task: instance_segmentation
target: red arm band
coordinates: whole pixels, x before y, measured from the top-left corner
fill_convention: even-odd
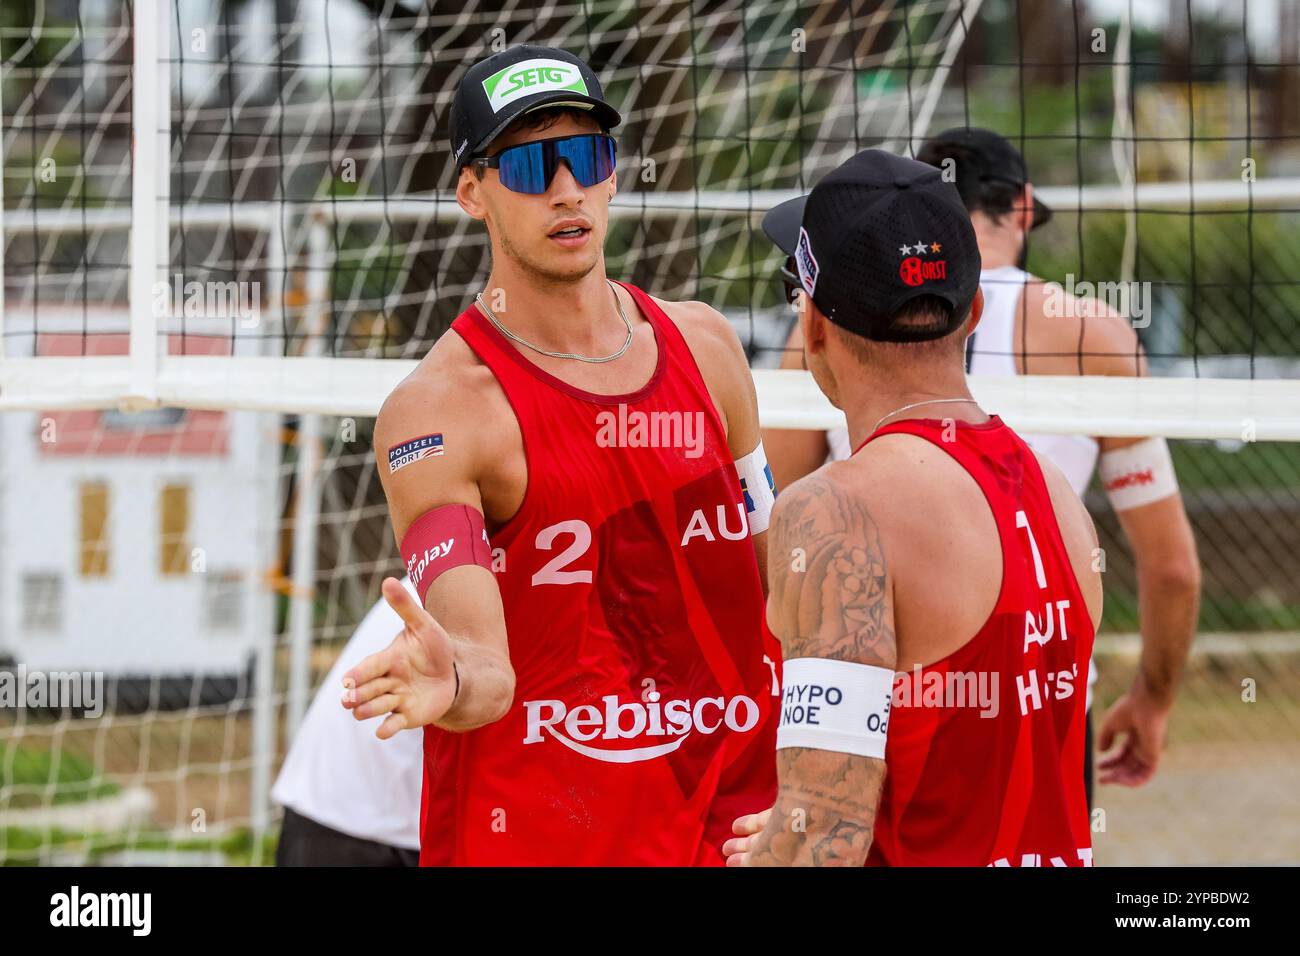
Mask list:
[[[407,571],[423,605],[429,588],[436,578],[453,567],[475,564],[491,571],[491,548],[486,534],[483,516],[479,511],[463,504],[451,504],[430,510],[415,520],[407,530],[401,542],[400,549]]]

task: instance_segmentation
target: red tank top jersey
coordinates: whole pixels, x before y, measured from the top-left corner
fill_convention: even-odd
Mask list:
[[[509,713],[495,723],[462,734],[426,727],[420,863],[431,865],[718,865],[735,816],[768,808],[775,799],[775,734],[780,646],[764,627],[762,592],[741,488],[722,427],[696,364],[676,325],[640,289],[624,284],[652,326],[659,360],[649,383],[632,394],[605,396],[576,389],[528,361],[471,305],[451,326],[495,375],[519,422],[527,461],[527,488],[518,513],[490,535],[517,687]]]
[[[960,424],[949,430],[938,420],[905,420],[877,430],[868,441],[893,433],[917,435],[949,454],[978,483],[994,516],[1001,545],[1003,570],[1000,594],[989,618],[970,641],[943,660],[896,676],[886,744],[886,775],[868,865],[1091,866],[1090,829],[1084,788],[1085,682],[1095,632],[1060,533],[1045,481],[1035,456],[1021,438],[995,416],[981,425]],[[936,568],[935,587],[957,587]]]

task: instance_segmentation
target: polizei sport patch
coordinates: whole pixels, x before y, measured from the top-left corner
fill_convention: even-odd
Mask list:
[[[431,457],[440,456],[444,453],[443,435],[438,433],[412,439],[390,448],[388,454],[390,474],[409,464]]]

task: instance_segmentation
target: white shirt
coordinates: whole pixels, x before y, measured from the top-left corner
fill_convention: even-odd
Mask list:
[[[274,800],[307,818],[348,835],[406,849],[419,849],[420,800],[423,775],[423,730],[403,730],[384,742],[374,736],[381,720],[380,716],[359,723],[341,704],[343,674],[366,657],[385,648],[404,627],[399,615],[382,599],[370,609],[325,678],[305,716],[271,793]],[[409,579],[402,580],[406,589],[415,594]]]

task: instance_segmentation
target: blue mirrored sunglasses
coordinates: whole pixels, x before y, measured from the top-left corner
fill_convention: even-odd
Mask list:
[[[590,133],[529,142],[508,147],[492,156],[474,158],[471,164],[498,169],[501,184],[511,191],[533,195],[546,193],[562,159],[567,162],[573,176],[581,187],[589,187],[608,179],[615,170],[616,151],[614,139],[607,134]]]

